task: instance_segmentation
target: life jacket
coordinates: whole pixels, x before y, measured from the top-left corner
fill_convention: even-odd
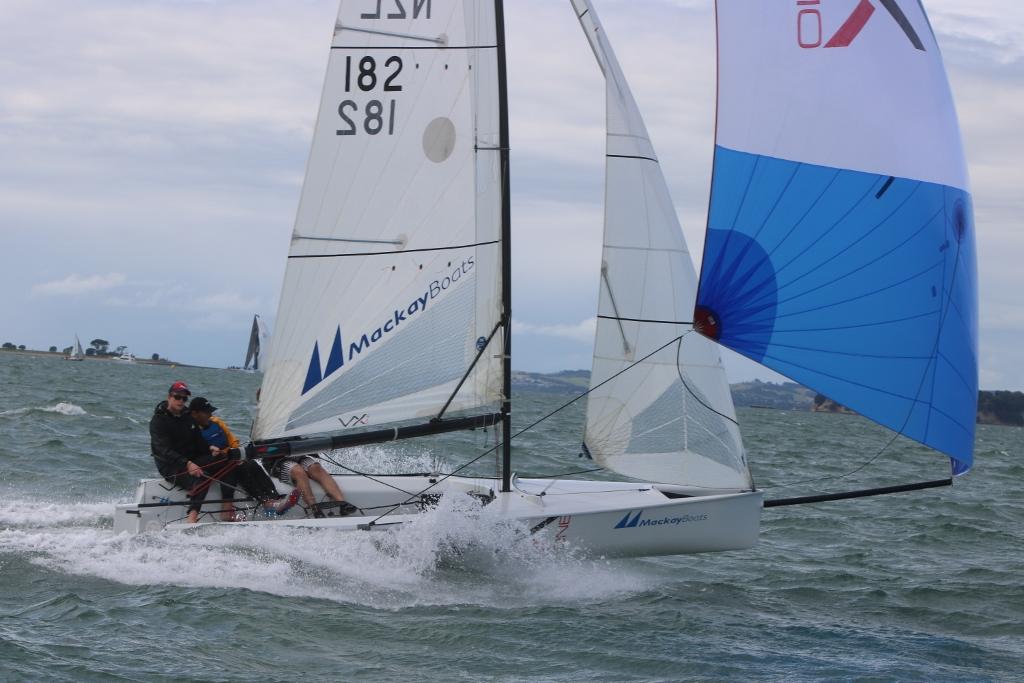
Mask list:
[[[215,446],[219,448],[238,448],[240,444],[238,440],[231,431],[224,421],[220,418],[215,416],[211,416],[211,422],[209,426],[202,430],[203,437],[209,445]]]
[[[228,437],[223,428],[216,421],[211,421],[207,427],[201,430],[203,437],[208,444],[220,448],[228,448]]]

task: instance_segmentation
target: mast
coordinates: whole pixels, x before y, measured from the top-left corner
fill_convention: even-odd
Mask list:
[[[509,173],[509,134],[507,76],[503,0],[495,0],[495,7],[500,129],[499,138],[502,185],[501,229],[502,273],[501,281],[504,328],[503,363],[503,399],[501,408],[503,441],[502,446],[502,492],[509,492],[511,488],[511,280],[510,244],[511,234],[510,180]]]
[[[371,12],[359,3],[341,2],[335,24],[323,93],[294,230],[277,319],[278,334],[267,350],[262,396],[252,433],[255,446],[289,442],[302,449],[322,434],[344,436],[352,428],[377,428],[358,435],[359,443],[391,440],[396,435],[420,435],[503,424],[506,437],[510,431],[510,280],[507,86],[502,3],[458,0],[462,10],[441,11],[427,2],[405,3],[406,10]],[[419,432],[388,426],[424,421]],[[504,453],[506,483],[510,481],[509,444]],[[472,418],[446,418],[448,411]],[[393,30],[400,21],[408,30]],[[503,341],[502,355],[493,351]]]

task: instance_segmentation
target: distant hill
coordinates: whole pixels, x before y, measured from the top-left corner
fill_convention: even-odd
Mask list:
[[[752,407],[760,407],[791,410],[810,410],[813,404],[814,392],[793,382],[778,384],[756,380],[754,381],[730,385],[734,402],[737,406]],[[590,372],[586,370],[569,370],[551,374],[514,371],[512,377],[513,389],[539,391],[550,393],[579,394],[584,393],[589,386]]]
[[[978,423],[985,424],[1024,426],[1024,393],[1012,391],[979,391]]]
[[[794,382],[785,382],[779,384],[756,380],[729,385],[735,405],[745,407],[755,407],[788,410],[811,410],[814,404],[815,392]]]
[[[794,382],[773,383],[756,380],[729,385],[736,406],[792,410],[845,413],[854,412],[828,398]],[[514,371],[512,378],[513,389],[576,395],[584,393],[588,387],[590,374],[588,370],[569,370],[551,374]],[[1024,426],[1024,393],[1009,391],[979,391],[977,423],[982,424]]]
[[[568,370],[549,374],[518,371],[512,371],[512,384],[513,390],[523,390],[523,389],[548,393],[581,394],[585,392],[589,386],[590,372],[586,370]]]

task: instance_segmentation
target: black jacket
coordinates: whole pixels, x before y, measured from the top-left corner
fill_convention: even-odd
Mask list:
[[[201,465],[205,463],[210,457],[209,449],[198,426],[192,419],[187,408],[180,416],[176,416],[167,410],[167,402],[163,401],[157,405],[149,424],[152,454],[159,472],[164,477],[172,478],[176,475],[186,472],[186,467],[189,460]]]

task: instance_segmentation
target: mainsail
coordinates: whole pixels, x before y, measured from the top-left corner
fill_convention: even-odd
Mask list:
[[[954,105],[937,44],[921,4],[915,0],[849,0],[831,3],[718,1],[719,68],[718,123],[708,228],[695,317],[706,335],[888,427],[951,456],[956,474],[971,466],[977,394],[977,310],[974,229],[968,182]]]
[[[752,488],[728,384],[716,345],[693,331],[692,316],[697,277],[662,172],[637,105],[589,0],[571,0],[606,79],[607,133],[605,220],[597,329],[586,424],[585,445],[596,462],[622,474],[648,480],[714,489],[739,490]]]
[[[389,4],[343,0],[339,9],[320,108],[300,202],[253,437],[258,440],[408,420],[428,420],[443,411],[467,411],[502,401],[504,334],[498,334],[502,313],[502,158],[497,18],[493,4],[476,0],[414,1]]]
[[[79,358],[84,357],[84,352],[77,334],[75,336],[75,343],[71,355],[72,358]]]

